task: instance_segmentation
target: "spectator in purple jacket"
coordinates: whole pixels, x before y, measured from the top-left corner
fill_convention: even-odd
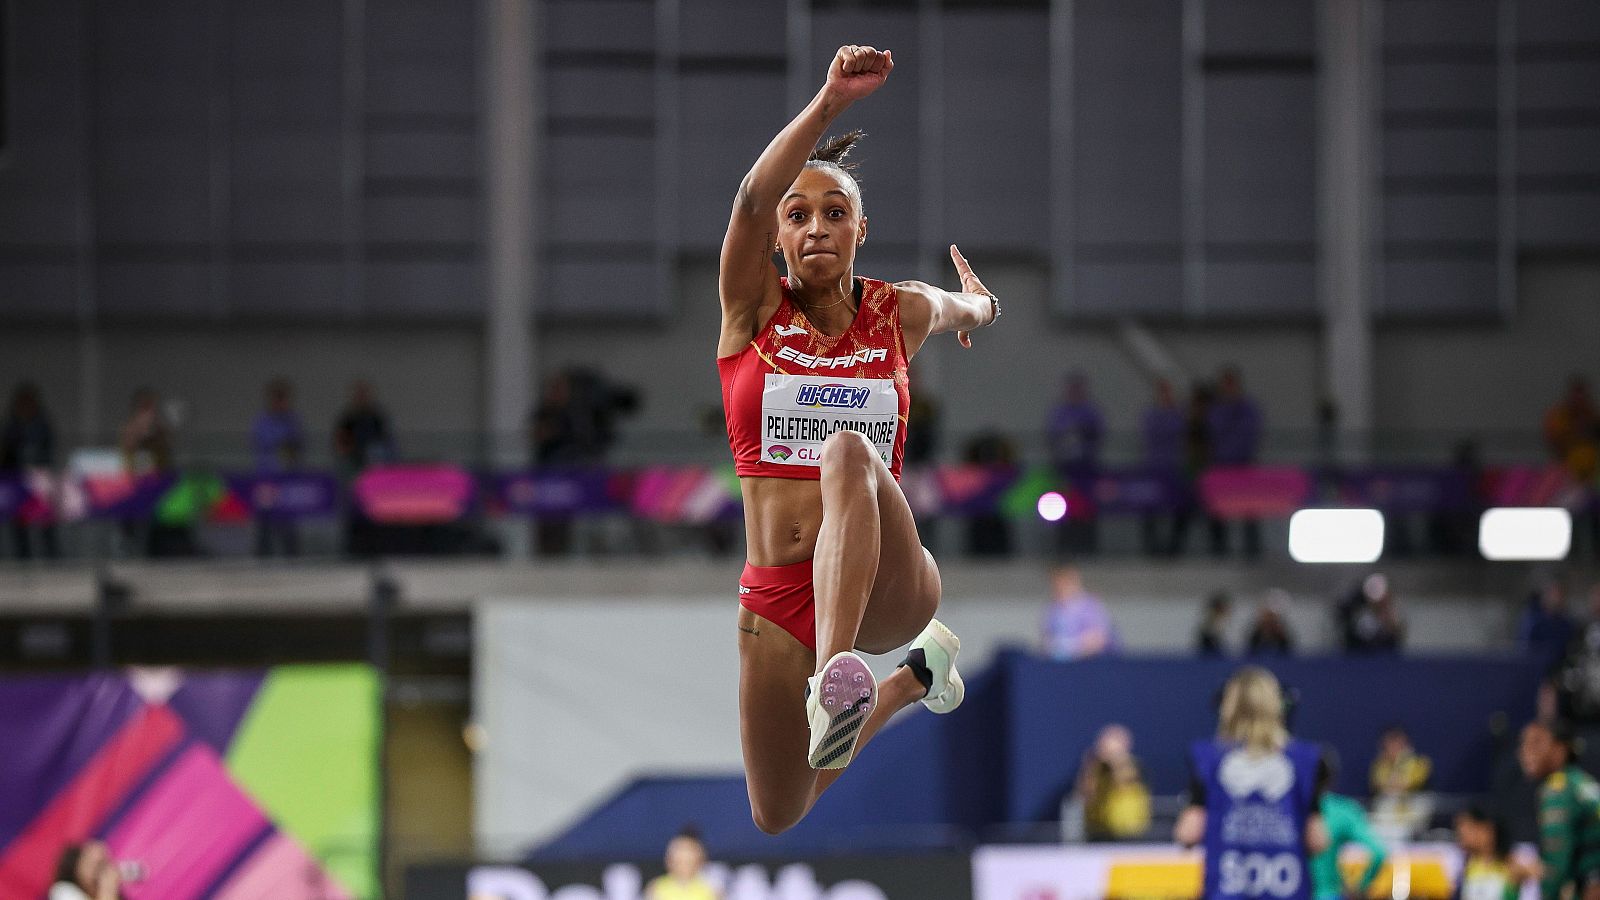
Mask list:
[[[278,378],[268,383],[265,394],[265,408],[257,415],[252,428],[252,442],[258,474],[283,473],[298,466],[304,444],[301,422],[292,405],[293,389],[287,379]],[[256,554],[261,557],[272,556],[275,549],[284,556],[297,556],[299,551],[298,533],[293,522],[258,515],[256,523]]]
[[[1170,479],[1174,490],[1182,489],[1187,424],[1184,412],[1178,405],[1171,383],[1165,379],[1157,379],[1154,402],[1144,413],[1141,424],[1145,466],[1160,477]],[[1144,516],[1142,524],[1143,548],[1148,556],[1170,551],[1176,540],[1172,535],[1177,526],[1176,509],[1164,515],[1152,512]],[[1168,522],[1168,538],[1164,543],[1158,535],[1163,518]]]
[[[1042,644],[1046,654],[1056,660],[1073,660],[1121,651],[1120,637],[1108,612],[1098,597],[1086,591],[1080,570],[1076,566],[1064,565],[1056,568],[1052,574],[1053,600],[1046,612],[1043,624]]]
[[[1086,497],[1098,472],[1104,427],[1103,413],[1090,397],[1087,375],[1075,370],[1067,378],[1063,400],[1051,410],[1047,426],[1048,448],[1051,460],[1058,473],[1070,482],[1075,496]],[[1091,509],[1088,515],[1072,515],[1058,526],[1057,535],[1060,548],[1067,553],[1093,553],[1097,543],[1096,521]]]
[[[1099,459],[1100,447],[1104,429],[1104,419],[1100,410],[1090,397],[1087,375],[1080,371],[1074,371],[1068,376],[1062,401],[1051,410],[1047,430],[1051,458],[1058,468],[1068,471],[1081,466],[1097,466]]]
[[[1253,465],[1256,461],[1262,428],[1260,411],[1254,400],[1244,393],[1240,372],[1236,366],[1230,365],[1221,369],[1217,396],[1208,413],[1208,428],[1211,444],[1211,461],[1213,465],[1230,466]],[[1228,523],[1213,517],[1210,521],[1212,555],[1223,556],[1229,551]],[[1248,519],[1242,522],[1245,554],[1252,559],[1260,555],[1260,529],[1258,520]]]

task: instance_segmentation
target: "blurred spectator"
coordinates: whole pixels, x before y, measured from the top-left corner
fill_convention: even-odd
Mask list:
[[[1546,413],[1543,424],[1544,440],[1553,460],[1565,467],[1576,481],[1587,483],[1593,480],[1600,455],[1600,417],[1592,400],[1587,380],[1581,376],[1575,375],[1570,378],[1564,398]]]
[[[265,407],[257,416],[252,427],[252,440],[257,472],[263,474],[284,472],[299,467],[304,441],[300,418],[292,408],[293,390],[287,379],[277,378],[268,384],[265,393]],[[262,515],[256,520],[256,552],[259,557],[269,557],[275,550],[288,558],[299,554],[298,530],[292,521],[272,518]]]
[[[257,472],[279,472],[296,468],[299,464],[303,448],[303,432],[299,415],[292,409],[293,387],[286,379],[278,378],[268,384],[265,391],[265,405],[254,421],[252,428],[252,440]]]
[[[152,473],[167,473],[173,470],[172,440],[170,428],[161,411],[158,394],[150,388],[140,388],[133,395],[130,413],[119,430],[119,446],[125,470],[131,475],[137,476]]]
[[[1478,549],[1477,541],[1480,518],[1485,506],[1482,490],[1484,480],[1480,449],[1476,441],[1469,438],[1456,443],[1451,452],[1451,465],[1463,496],[1462,501],[1453,508],[1438,509],[1429,516],[1430,539],[1436,552],[1446,555],[1477,557]]]
[[[1316,900],[1341,900],[1346,897],[1367,897],[1371,886],[1380,873],[1387,856],[1385,847],[1372,830],[1363,807],[1358,800],[1334,792],[1338,775],[1337,757],[1330,751],[1325,753],[1319,775],[1319,811],[1328,834],[1329,846],[1312,858],[1310,867]],[[1354,885],[1347,888],[1339,861],[1340,852],[1348,845],[1359,845],[1367,850],[1366,866]]]
[[[602,373],[582,368],[572,368],[556,372],[547,379],[540,403],[532,417],[533,439],[536,465],[592,465],[603,461],[616,437],[616,421],[620,416],[636,412],[639,406],[638,394],[633,388],[612,383]]]
[[[58,860],[55,877],[48,895],[48,900],[120,900],[121,874],[106,845],[97,839],[71,845],[64,849]]]
[[[1425,823],[1432,809],[1431,800],[1423,793],[1431,774],[1431,760],[1416,752],[1404,727],[1398,724],[1391,724],[1380,734],[1378,752],[1370,770],[1369,779],[1374,798],[1374,819],[1384,831],[1398,838],[1408,837]]]
[[[1585,896],[1590,877],[1600,868],[1595,855],[1600,854],[1600,785],[1573,762],[1573,733],[1563,722],[1535,722],[1524,727],[1519,748],[1519,760],[1527,778],[1539,783],[1540,859],[1527,873],[1539,880],[1540,894],[1546,900]]]
[[[119,430],[119,447],[125,471],[133,478],[175,474],[172,430],[157,393],[149,388],[140,388],[133,395],[130,413]],[[158,508],[153,520],[141,522],[126,519],[122,524],[123,536],[131,543],[138,543],[142,529],[145,554],[151,557],[193,556],[198,552],[193,530],[194,520],[200,512],[192,499],[197,495],[192,489],[194,482],[180,480],[167,498],[175,500],[168,508]]]
[[[612,383],[602,373],[582,368],[570,368],[553,373],[546,380],[539,404],[531,416],[532,442],[535,466],[579,467],[601,465],[616,438],[616,421],[620,416],[638,411],[639,397],[633,388]],[[572,520],[568,517],[541,517],[535,525],[535,545],[537,552],[546,555],[563,555],[571,551],[572,543]]]
[[[1085,591],[1080,570],[1071,564],[1056,567],[1052,574],[1053,600],[1046,612],[1043,627],[1043,645],[1046,653],[1055,660],[1074,660],[1120,651],[1120,637],[1101,599]]]
[[[1570,479],[1581,489],[1582,499],[1575,497],[1568,503],[1573,515],[1575,544],[1580,532],[1588,532],[1591,555],[1600,559],[1600,498],[1596,497],[1596,474],[1600,467],[1600,415],[1595,406],[1587,379],[1575,374],[1570,378],[1564,398],[1546,412],[1543,423],[1544,438],[1553,462],[1565,469]]]
[[[981,557],[1010,557],[1013,552],[1011,521],[1000,510],[971,515],[967,521],[967,541],[970,555]],[[1001,432],[989,430],[974,434],[963,448],[962,461],[969,465],[1016,470],[1017,462],[1016,447],[1011,439]]]
[[[664,860],[666,873],[648,883],[644,892],[646,900],[718,900],[719,894],[701,874],[707,860],[705,849],[694,829],[684,829],[668,843]]]
[[[1151,825],[1151,792],[1143,782],[1137,759],[1132,753],[1133,739],[1130,731],[1122,724],[1111,724],[1104,727],[1081,761],[1073,790],[1063,812],[1064,837],[1068,840],[1114,841],[1136,839],[1143,836]]]
[[[571,381],[565,372],[556,372],[546,380],[539,403],[531,416],[531,429],[533,461],[536,466],[557,466],[578,464],[585,461],[576,432],[575,412],[572,405]]]
[[[1316,452],[1317,464],[1327,472],[1333,472],[1339,468],[1339,431],[1338,427],[1339,407],[1332,397],[1324,396],[1317,402],[1315,411],[1316,427]]]
[[[1247,641],[1247,654],[1252,655],[1267,655],[1288,656],[1294,653],[1294,641],[1286,620],[1289,595],[1280,588],[1268,592],[1258,611]]]
[[[1554,683],[1556,714],[1569,722],[1586,737],[1585,750],[1589,753],[1600,751],[1600,583],[1591,588],[1588,598],[1588,617],[1569,644],[1555,674]]]
[[[938,403],[927,395],[928,391],[920,389],[910,402],[907,431],[904,453],[904,463],[908,465],[923,465],[934,461],[939,448],[941,413]]]
[[[1211,386],[1197,382],[1191,390],[1186,421],[1184,444],[1184,466],[1186,477],[1179,506],[1174,518],[1169,551],[1173,556],[1182,556],[1189,526],[1198,508],[1196,481],[1212,460],[1212,445],[1210,423],[1210,412],[1215,396]]]
[[[396,454],[387,414],[376,402],[374,391],[370,383],[364,380],[358,380],[352,384],[350,401],[336,421],[333,438],[335,455],[346,475],[354,476],[369,465],[394,461]]]
[[[1523,774],[1519,756],[1519,731],[1501,716],[1490,721],[1490,734],[1494,743],[1494,760],[1489,794],[1487,798],[1488,811],[1495,818],[1501,840],[1508,847],[1524,847],[1536,845],[1538,841],[1537,807],[1537,785]],[[1550,722],[1556,718],[1553,701],[1546,701],[1554,692],[1541,684],[1535,718]]]
[[[1460,879],[1455,895],[1458,900],[1515,900],[1520,894],[1520,885],[1509,864],[1509,848],[1494,817],[1481,806],[1471,805],[1457,814],[1454,821],[1456,842],[1464,857]]]
[[[14,389],[6,419],[0,427],[0,474],[16,477],[26,482],[30,473],[50,471],[55,464],[54,433],[49,417],[43,407],[38,386],[30,382],[23,382]],[[9,528],[18,558],[27,559],[33,556],[33,530],[20,511],[12,520]],[[53,523],[45,521],[38,529],[43,556],[53,558],[59,554],[56,530]]]
[[[1370,575],[1338,604],[1336,611],[1343,647],[1348,653],[1394,653],[1400,650],[1404,641],[1405,627],[1387,577],[1379,572]]]
[[[1097,546],[1097,520],[1087,498],[1092,495],[1092,484],[1098,472],[1104,428],[1103,414],[1090,397],[1087,375],[1075,371],[1068,376],[1062,401],[1050,411],[1046,429],[1050,459],[1055,469],[1071,486],[1070,498],[1079,498],[1078,514],[1071,514],[1057,526],[1056,532],[1059,548],[1066,553],[1093,553]]]
[[[1207,599],[1201,623],[1197,633],[1196,651],[1199,656],[1216,657],[1224,656],[1228,654],[1227,624],[1231,615],[1232,601],[1229,595],[1224,592],[1216,592]]]
[[[1184,465],[1186,423],[1183,411],[1178,406],[1171,383],[1165,379],[1157,379],[1153,404],[1144,413],[1141,425],[1145,466],[1153,472],[1172,479],[1175,485],[1180,484]],[[1147,513],[1142,520],[1142,546],[1147,555],[1163,554],[1170,551],[1174,538],[1173,534],[1176,524],[1176,513],[1165,516],[1155,513]],[[1168,529],[1164,540],[1160,533],[1163,518],[1167,519]]]
[[[370,465],[392,462],[397,456],[387,414],[377,403],[372,385],[363,379],[352,383],[350,400],[335,422],[333,434],[333,450],[341,473],[347,480],[353,480]],[[385,539],[385,530],[367,516],[359,503],[351,497],[346,508],[346,551],[353,556],[366,557],[381,551]]]
[[[1051,460],[1058,470],[1070,474],[1081,468],[1093,469],[1098,465],[1104,429],[1103,414],[1089,396],[1088,378],[1084,373],[1075,371],[1068,376],[1062,400],[1050,411],[1047,426],[1047,436]]]
[[[1530,593],[1526,607],[1518,621],[1518,638],[1527,653],[1547,668],[1557,665],[1564,656],[1576,630],[1576,626],[1568,614],[1565,585],[1558,578],[1551,578]]]
[[[1211,464],[1223,466],[1244,466],[1256,463],[1262,426],[1260,412],[1254,400],[1244,393],[1239,369],[1231,365],[1223,368],[1219,378],[1217,398],[1208,412],[1208,427],[1211,446]],[[1229,524],[1221,519],[1210,518],[1211,550],[1214,556],[1224,556],[1229,550]],[[1258,519],[1241,520],[1245,555],[1251,559],[1260,556],[1260,531]]]
[[[571,382],[565,371],[558,371],[546,379],[539,403],[531,417],[531,445],[535,467],[560,467],[581,465],[588,462],[577,434],[576,413],[573,407]],[[547,556],[564,556],[572,549],[572,519],[568,516],[546,515],[538,517],[534,525],[534,548],[536,553]]]

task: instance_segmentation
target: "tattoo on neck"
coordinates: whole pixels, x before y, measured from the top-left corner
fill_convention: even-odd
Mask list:
[[[753,635],[759,635],[760,633],[756,627],[741,624],[737,626],[739,631]]]

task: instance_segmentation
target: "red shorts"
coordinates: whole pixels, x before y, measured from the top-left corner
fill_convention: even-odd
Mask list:
[[[785,566],[759,567],[747,564],[740,579],[739,602],[742,607],[785,630],[814,653],[816,648],[814,593],[812,578],[813,562],[809,559]]]

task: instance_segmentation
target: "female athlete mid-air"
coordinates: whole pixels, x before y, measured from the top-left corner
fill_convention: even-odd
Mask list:
[[[868,234],[860,187],[842,162],[860,132],[818,143],[839,113],[884,85],[895,64],[890,52],[852,44],[837,50],[818,95],[771,141],[739,186],[721,253],[719,279],[722,320],[717,353],[726,421],[744,504],[749,559],[740,580],[741,736],[753,819],[763,831],[776,834],[798,823],[864,744],[895,712],[919,700],[936,713],[953,711],[965,692],[955,664],[960,641],[933,617],[942,591],[937,566],[921,541],[899,483],[909,404],[908,363],[931,335],[951,331],[970,348],[969,331],[993,323],[1000,305],[953,245],[950,249],[963,289],[957,294],[915,281],[889,283],[854,275],[854,257]],[[891,677],[879,684],[857,652],[883,654],[911,641],[910,652]],[[781,277],[771,257],[781,252],[788,276]]]

